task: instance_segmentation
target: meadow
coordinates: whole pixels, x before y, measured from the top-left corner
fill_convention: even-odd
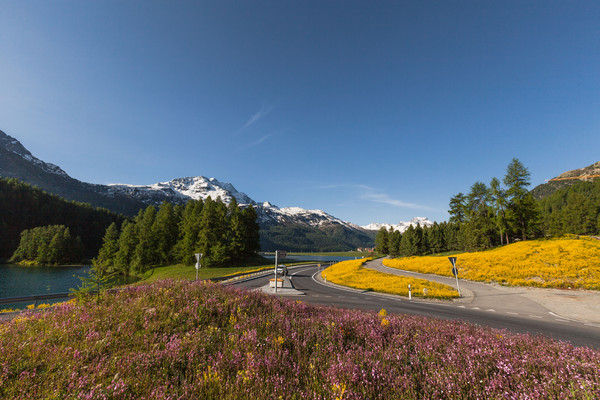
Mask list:
[[[443,321],[403,315],[388,315],[384,310],[374,313],[310,306],[304,303],[204,282],[175,281],[169,280],[145,286],[131,287],[119,293],[107,294],[97,302],[66,304],[45,312],[27,314],[8,323],[0,323],[0,398],[23,399],[362,399],[592,399],[600,398],[600,352],[586,348],[579,348],[539,336],[519,335],[453,321]]]
[[[567,288],[600,290],[600,240],[582,236],[566,236],[558,238],[517,242],[506,246],[483,252],[456,254],[459,277],[475,281],[494,282],[505,285],[542,287],[549,288]],[[424,273],[452,276],[450,264],[447,257],[430,256],[383,260],[384,266]]]
[[[364,268],[363,264],[371,259],[359,259],[339,262],[321,272],[322,278],[333,283],[358,289],[367,290],[404,296],[409,296],[409,284],[412,291],[412,296],[443,299],[459,298],[458,292],[450,286],[421,279],[409,277],[387,274],[369,269]]]

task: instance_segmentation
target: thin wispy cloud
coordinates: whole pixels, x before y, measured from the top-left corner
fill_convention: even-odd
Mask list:
[[[361,199],[377,203],[385,204],[401,208],[408,208],[412,209],[434,211],[434,210],[429,207],[417,204],[407,202],[397,199],[392,198],[387,193],[380,192],[367,185],[355,183],[349,184],[336,184],[320,186],[324,189],[349,188],[355,189],[359,192],[358,197]]]
[[[239,134],[272,112],[273,108],[273,105],[266,106],[262,105],[264,106],[258,111],[252,115],[250,117],[243,127],[238,130],[235,134]]]
[[[404,202],[404,201],[391,198],[390,196],[384,193],[371,192],[367,192],[359,196],[363,199],[378,203],[380,203],[402,208],[421,209],[427,210],[430,208],[412,203]]]
[[[261,144],[271,137],[275,135],[275,133],[271,133],[265,135],[254,141],[246,144],[238,148],[237,151],[242,151],[257,146]]]

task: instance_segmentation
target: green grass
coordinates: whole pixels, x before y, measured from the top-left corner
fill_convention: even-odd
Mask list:
[[[188,266],[180,264],[162,267],[157,267],[147,272],[136,284],[143,284],[152,283],[164,279],[173,279],[194,280],[196,277],[196,271],[195,266]],[[198,271],[198,279],[208,279],[231,275],[242,272],[246,272],[268,268],[273,268],[274,264],[268,265],[262,265],[262,266],[230,267],[206,268],[200,268]]]
[[[316,256],[332,256],[355,257],[371,257],[373,253],[365,252],[350,251],[348,252],[289,252],[288,255],[298,255],[303,256],[301,255]]]
[[[179,264],[161,267],[156,267],[148,271],[142,276],[140,280],[135,283],[136,285],[153,283],[160,280],[167,279],[194,280],[196,277],[196,271],[195,266],[188,266]],[[245,272],[254,272],[254,271],[270,269],[274,268],[274,262],[258,265],[242,266],[220,267],[200,268],[198,271],[198,279],[209,279],[227,276]],[[284,263],[289,266],[303,264],[301,261],[297,263]],[[267,260],[262,261],[266,262]]]

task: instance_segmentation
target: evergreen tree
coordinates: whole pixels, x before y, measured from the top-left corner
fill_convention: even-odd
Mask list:
[[[155,242],[155,260],[158,265],[166,265],[172,263],[174,260],[174,247],[177,242],[179,231],[178,227],[179,223],[178,217],[172,204],[164,201],[160,206],[151,229]]]
[[[449,212],[450,216],[450,222],[461,223],[465,222],[467,218],[466,211],[467,207],[466,203],[467,199],[463,193],[459,193],[452,197],[450,201],[450,208]]]
[[[378,231],[375,240],[376,247],[376,251],[381,254],[391,254],[392,252],[390,249],[390,234],[385,227],[381,227]]]
[[[200,219],[204,205],[203,200],[192,200],[187,203],[183,212],[179,226],[179,240],[175,247],[175,252],[177,255],[177,260],[186,265],[193,265],[195,261],[194,255],[197,251],[200,228]]]
[[[414,255],[423,255],[426,251],[428,245],[426,241],[426,236],[425,238],[424,230],[419,223],[417,223],[414,229],[415,242],[416,250],[416,254]]]
[[[134,273],[139,274],[147,271],[150,267],[158,264],[157,259],[157,254],[156,250],[157,244],[156,238],[153,234],[152,228],[156,218],[156,210],[154,206],[148,206],[142,213],[138,214],[135,221],[136,225],[137,237],[138,238],[131,263],[131,268]]]
[[[107,229],[105,235],[103,239],[103,244],[96,259],[96,263],[105,271],[114,272],[116,269],[115,265],[115,261],[116,255],[119,249],[119,242],[118,244],[120,234],[118,229],[116,223],[113,222]]]
[[[434,222],[433,226],[428,229],[428,236],[429,252],[435,254],[440,253],[446,251],[446,247],[443,233],[442,229],[438,223]]]
[[[402,237],[402,233],[398,230],[394,230],[394,229],[390,227],[388,235],[389,250],[388,254],[394,257],[398,257],[400,254],[400,246]]]
[[[506,192],[501,188],[499,179],[494,177],[490,184],[490,193],[494,217],[494,221],[497,227],[500,239],[500,245],[508,244],[508,238],[506,212]]]
[[[68,227],[61,225],[52,225],[50,226],[38,227],[28,230],[22,231],[20,244],[13,254],[10,260],[12,262],[33,261],[38,264],[50,264],[55,265],[81,262],[83,255],[81,242],[80,238],[72,236]]]
[[[407,229],[402,235],[399,250],[399,254],[402,256],[416,256],[419,252],[418,239],[416,234],[415,229],[411,224]]]
[[[228,211],[229,228],[228,237],[228,241],[229,253],[232,260],[238,260],[242,258],[245,251],[244,229],[242,215],[235,198],[234,197],[227,207]]]
[[[539,213],[535,202],[531,194],[527,189],[530,184],[530,173],[518,159],[514,158],[508,166],[506,174],[503,181],[507,188],[506,194],[508,199],[507,212],[507,219],[514,232],[520,234],[522,240],[526,240],[528,233],[533,234],[537,226]]]
[[[260,251],[260,229],[257,220],[257,214],[255,208],[251,205],[247,205],[241,212],[242,227],[244,243],[242,255],[246,258],[253,256]]]
[[[115,255],[114,268],[120,273],[126,275],[130,275],[130,267],[138,241],[136,225],[134,222],[125,221],[122,227],[122,231],[118,241],[118,245],[119,249]]]
[[[444,237],[444,241],[446,244],[446,251],[452,251],[461,250],[460,241],[460,223],[444,223],[441,225]]]

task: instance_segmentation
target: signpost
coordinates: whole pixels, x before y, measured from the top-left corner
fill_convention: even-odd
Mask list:
[[[203,255],[202,253],[195,253],[195,256],[197,261],[195,266],[196,270],[196,280],[198,280],[198,271],[201,265],[200,264],[200,260]]]
[[[276,252],[275,250],[275,274],[274,272],[275,280],[274,288],[275,294],[277,291],[278,281],[277,272],[278,262],[278,258],[280,258],[282,259],[287,257],[287,252],[285,251],[281,251],[277,250]]]
[[[452,272],[456,279],[457,288],[459,295],[460,298],[461,296],[459,284],[458,277],[458,268],[456,267],[456,263],[457,257],[448,257],[449,260],[452,265]]]

